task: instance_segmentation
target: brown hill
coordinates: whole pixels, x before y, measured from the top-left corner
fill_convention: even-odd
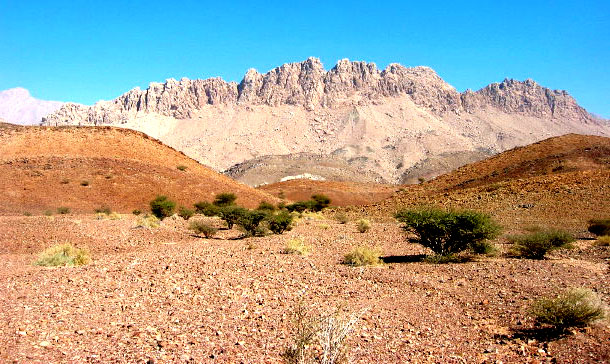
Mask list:
[[[516,230],[525,226],[535,224],[570,229],[576,232],[585,232],[586,220],[610,216],[610,138],[576,135],[566,135],[512,150],[482,161],[465,166],[453,172],[417,186],[409,186],[404,190],[376,205],[363,208],[367,213],[387,218],[400,208],[430,205],[452,208],[476,209],[490,213],[509,230]]]
[[[277,197],[282,197],[289,200],[294,201],[308,200],[314,194],[323,194],[331,198],[331,206],[349,206],[364,205],[376,203],[392,195],[398,187],[392,185],[369,183],[343,182],[331,181],[318,181],[306,179],[296,179],[267,185],[259,186],[258,189],[264,191]]]
[[[200,164],[181,153],[142,133],[125,129],[106,127],[101,128],[85,127],[22,127],[5,124],[0,127],[0,172],[3,177],[0,181],[0,190],[3,197],[0,213],[39,213],[46,210],[54,210],[59,207],[67,207],[76,212],[91,212],[96,208],[107,206],[115,211],[129,212],[135,209],[148,210],[148,202],[157,195],[164,194],[184,205],[191,206],[195,201],[212,200],[215,194],[221,192],[232,192],[238,195],[237,203],[249,207],[255,206],[262,200],[273,202],[278,201],[270,195],[234,181]]]

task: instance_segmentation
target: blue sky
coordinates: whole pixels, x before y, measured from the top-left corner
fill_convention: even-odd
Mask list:
[[[426,65],[435,69],[441,77],[461,91],[470,88],[475,90],[508,77],[522,80],[530,77],[548,88],[567,90],[589,111],[610,119],[610,1],[417,1],[358,2],[354,1],[271,1],[261,2],[239,1],[101,1],[45,1],[1,0],[0,5],[0,89],[23,86],[38,98],[90,104],[100,99],[111,99],[136,86],[145,88],[149,82],[182,77],[196,78],[221,77],[226,80],[239,82],[247,69],[252,67],[264,72],[287,62],[301,61],[310,56],[319,57],[328,70],[341,58],[374,62],[381,68],[394,61],[409,66]]]

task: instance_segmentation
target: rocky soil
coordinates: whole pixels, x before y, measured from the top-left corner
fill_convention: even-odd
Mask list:
[[[549,342],[538,337],[526,310],[534,299],[570,286],[585,286],[595,290],[608,302],[610,295],[608,284],[610,250],[606,247],[593,247],[590,240],[579,241],[576,250],[562,251],[543,261],[520,260],[504,257],[480,257],[469,263],[437,265],[420,262],[424,249],[409,243],[396,223],[374,223],[369,233],[358,233],[353,223],[342,225],[332,220],[302,220],[286,235],[235,240],[239,231],[223,231],[213,240],[193,236],[180,218],[167,218],[158,229],[136,228],[134,216],[124,215],[118,220],[98,219],[90,214],[55,217],[0,216],[0,337],[0,361],[23,363],[64,362],[169,362],[270,363],[280,362],[280,353],[291,340],[291,313],[300,299],[308,306],[323,311],[339,307],[342,312],[364,312],[349,342],[352,360],[357,363],[383,362],[387,363],[422,362],[586,363],[610,361],[610,324],[601,323]],[[37,253],[49,245],[66,242],[89,247],[94,260],[90,265],[74,268],[45,268],[32,265]],[[353,268],[340,264],[341,256],[359,243],[381,246],[387,262],[383,267]],[[287,239],[300,237],[313,248],[310,256],[285,255],[280,253]],[[505,251],[504,239],[497,241]]]

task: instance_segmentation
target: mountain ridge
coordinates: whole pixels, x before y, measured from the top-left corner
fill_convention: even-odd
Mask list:
[[[42,118],[58,110],[64,103],[59,101],[50,101],[37,99],[31,96],[30,92],[26,89],[21,87],[17,87],[8,90],[0,91],[0,119],[4,119],[10,123],[22,125],[32,125],[42,123]]]

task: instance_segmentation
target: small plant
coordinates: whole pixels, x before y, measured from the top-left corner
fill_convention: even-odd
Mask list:
[[[71,181],[68,179],[63,179],[59,182],[62,184],[67,184]]]
[[[253,210],[251,211],[243,209],[246,210],[238,216],[236,223],[242,228],[245,233],[246,237],[253,236],[257,236],[264,235],[264,230],[261,230],[260,223],[267,218],[267,213],[261,211]]]
[[[196,234],[205,236],[205,238],[211,238],[217,233],[217,229],[214,227],[202,221],[192,221],[189,226],[189,229],[193,230]]]
[[[51,210],[46,210],[42,213],[46,216],[51,216],[53,215],[53,211]]]
[[[138,209],[134,209],[132,212],[133,215],[137,216],[141,214],[142,212],[142,211]]]
[[[299,239],[291,239],[286,242],[284,249],[283,248],[282,253],[286,254],[290,254],[307,255],[310,253],[310,247],[304,244],[303,240]]]
[[[547,230],[518,236],[508,237],[513,244],[512,253],[520,257],[531,259],[543,259],[548,252],[561,248],[567,248],[571,247],[571,243],[575,241],[574,237],[570,234],[566,232],[558,230]]]
[[[302,218],[306,220],[325,220],[325,219],[324,215],[320,212],[303,212],[301,215]]]
[[[161,220],[172,215],[177,204],[173,201],[169,200],[167,196],[160,195],[150,202],[150,206],[152,214]]]
[[[326,230],[330,228],[330,225],[326,224],[320,224],[319,227],[324,230]]]
[[[595,219],[589,221],[588,231],[598,236],[601,236],[610,235],[610,219]]]
[[[492,256],[497,254],[498,252],[498,248],[492,243],[488,241],[477,241],[479,242],[472,243],[470,247],[473,253],[478,254]]]
[[[610,237],[609,235],[599,236],[596,242],[596,245],[599,246],[610,246]]]
[[[40,254],[38,260],[33,264],[40,266],[54,267],[57,266],[75,266],[88,264],[90,261],[90,255],[86,249],[78,249],[69,244],[63,244],[51,247],[45,250]]]
[[[90,183],[88,182],[90,181],[84,180],[80,182],[80,185],[84,187],[89,186]]]
[[[95,209],[95,213],[100,214],[110,215],[112,212],[112,210],[107,206],[105,205]]]
[[[268,225],[270,230],[275,234],[281,234],[292,229],[293,215],[286,211],[282,211],[274,215],[269,215],[267,219]]]
[[[57,209],[57,213],[60,214],[64,215],[65,214],[69,214],[71,210],[67,207],[58,207]]]
[[[32,216],[32,213],[27,211],[23,213],[23,216]]]
[[[349,219],[345,213],[337,213],[335,216],[335,220],[341,224],[345,224],[350,221],[349,220]]]
[[[371,224],[368,220],[364,219],[361,219],[357,221],[357,229],[360,233],[364,233],[370,230],[371,226]]]
[[[158,228],[160,225],[159,223],[160,221],[156,216],[147,214],[143,216],[139,216],[137,221],[136,223],[136,227],[154,228]]]
[[[204,215],[205,216],[219,216],[220,212],[220,207],[219,207],[208,202],[203,201],[194,204],[195,210],[196,212]]]
[[[378,265],[383,263],[381,259],[380,260],[381,250],[378,248],[373,248],[366,246],[360,246],[355,248],[350,252],[344,256],[343,263],[344,264],[355,266]]]
[[[187,166],[183,165],[178,165],[176,168],[181,171],[185,171],[189,168]]]
[[[183,206],[180,206],[178,213],[179,216],[188,221],[195,213],[195,211],[187,208]]]
[[[559,294],[553,298],[544,298],[535,302],[530,309],[530,313],[536,320],[540,324],[546,324],[560,330],[575,327],[584,327],[595,321],[605,318],[605,310],[602,301],[590,290],[582,288],[568,290]]]
[[[276,209],[276,207],[272,204],[265,201],[262,201],[256,209],[257,210],[270,213],[274,212]]]
[[[427,209],[403,210],[398,212],[395,216],[397,220],[406,224],[402,227],[408,232],[415,234],[416,238],[410,240],[431,249],[436,255],[452,255],[471,248],[473,245],[485,240],[497,237],[500,232],[500,228],[488,215],[473,211],[445,211],[440,209],[431,208]]]
[[[217,195],[216,194],[214,201],[213,200],[213,205],[220,207],[224,207],[232,205],[234,205],[235,201],[237,198],[235,194],[231,193],[221,193]]]
[[[312,206],[312,210],[316,212],[320,211],[329,206],[332,200],[325,195],[321,194],[315,194],[311,196],[311,201],[313,202]]]

